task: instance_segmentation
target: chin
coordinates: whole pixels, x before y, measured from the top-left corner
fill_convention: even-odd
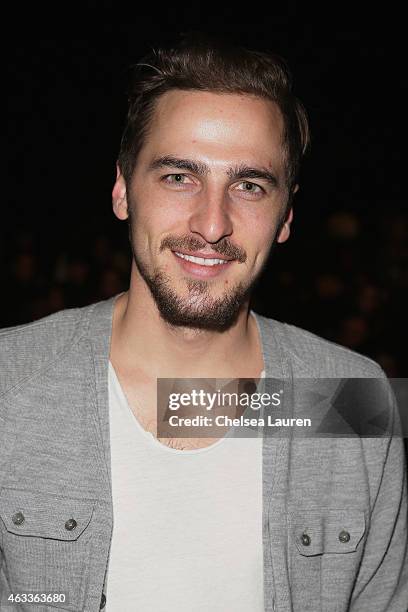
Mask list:
[[[185,327],[210,331],[225,331],[234,325],[238,317],[240,310],[240,306],[228,309],[219,307],[215,304],[211,308],[203,307],[202,309],[192,308],[188,306],[180,307],[176,304],[164,304],[156,301],[160,315],[165,321],[171,325],[179,327]]]
[[[135,259],[137,268],[149,289],[162,319],[172,326],[220,332],[225,331],[234,325],[240,312],[248,300],[254,283],[245,284],[241,281],[237,281],[234,285],[220,295],[216,296],[217,288],[223,284],[206,280],[190,278],[183,278],[181,282],[162,270],[154,271],[143,265],[141,261]]]
[[[171,287],[168,277],[160,273],[155,275],[154,282],[148,284],[161,317],[170,325],[212,331],[225,331],[234,325],[243,306],[249,296],[249,290],[241,282],[227,293],[218,297],[211,295],[211,285],[207,281],[187,279],[187,294],[182,294]]]

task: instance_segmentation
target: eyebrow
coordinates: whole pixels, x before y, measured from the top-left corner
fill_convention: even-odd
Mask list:
[[[265,180],[273,186],[277,187],[280,184],[275,174],[265,168],[257,168],[248,166],[243,164],[227,170],[227,175],[232,179],[261,179]]]
[[[170,155],[154,158],[149,165],[149,170],[153,170],[161,168],[176,168],[180,170],[185,170],[204,177],[210,173],[210,169],[206,164],[194,160],[178,158]],[[227,176],[232,180],[243,179],[261,179],[266,181],[274,187],[278,186],[279,182],[275,174],[263,167],[258,168],[249,166],[245,164],[241,164],[230,168],[226,171]]]
[[[176,168],[182,170],[186,170],[194,173],[200,176],[204,176],[209,173],[209,169],[207,165],[203,163],[192,160],[173,157],[174,156],[162,156],[154,159],[149,165],[149,170],[153,170],[161,168]]]

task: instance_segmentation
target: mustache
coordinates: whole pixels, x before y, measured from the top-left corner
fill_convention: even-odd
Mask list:
[[[192,236],[184,236],[178,237],[168,236],[161,241],[160,252],[167,248],[171,250],[183,249],[193,251],[203,250],[209,245],[205,241],[201,241],[197,238]],[[222,239],[219,243],[210,245],[213,252],[238,261],[242,263],[246,261],[247,257],[245,250],[234,245],[226,239]]]

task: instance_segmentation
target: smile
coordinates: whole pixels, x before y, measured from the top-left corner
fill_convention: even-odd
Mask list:
[[[224,265],[229,262],[228,260],[220,259],[215,259],[197,257],[176,252],[174,252],[176,256],[196,264],[207,266]]]
[[[173,251],[173,254],[183,272],[188,274],[190,276],[200,279],[209,279],[221,276],[234,264],[234,260],[222,258],[216,258],[207,256],[201,257],[194,255]]]

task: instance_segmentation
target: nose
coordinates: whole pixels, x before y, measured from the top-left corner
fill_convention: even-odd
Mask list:
[[[194,211],[189,220],[189,228],[192,233],[198,234],[208,243],[217,243],[223,238],[232,234],[233,228],[230,209],[228,200],[224,193],[218,190],[211,190],[207,189],[200,194],[200,200],[194,203]]]

